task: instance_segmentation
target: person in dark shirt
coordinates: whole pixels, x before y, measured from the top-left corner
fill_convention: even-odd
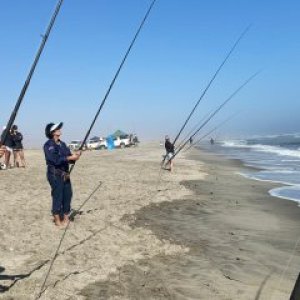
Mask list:
[[[13,154],[13,150],[14,142],[12,136],[12,132],[10,129],[9,132],[8,132],[5,140],[3,145],[5,146],[5,167],[1,168],[4,169],[6,169],[10,167],[10,159],[12,152]],[[1,141],[3,141],[7,131],[6,127],[4,127],[3,130],[1,137]]]
[[[52,213],[54,217],[54,223],[58,226],[63,226],[68,224],[69,220],[69,214],[71,209],[72,189],[69,173],[69,164],[75,162],[80,158],[81,152],[79,152],[72,154],[70,150],[64,142],[60,140],[61,130],[63,123],[53,124],[55,123],[51,123],[46,126],[45,133],[48,140],[44,145],[44,150],[47,167],[47,178],[51,187],[52,203]]]
[[[22,133],[18,131],[18,126],[13,124],[11,133],[14,144],[13,147],[14,158],[15,166],[20,167],[24,167],[24,169],[26,165],[25,162],[25,158],[24,154],[23,145],[22,140],[23,142],[23,137]]]
[[[165,145],[166,155],[167,163],[169,166],[169,171],[172,171],[174,166],[173,159],[172,159],[174,155],[175,150],[174,147],[174,143],[173,145],[170,141],[170,139],[167,135],[165,138]]]

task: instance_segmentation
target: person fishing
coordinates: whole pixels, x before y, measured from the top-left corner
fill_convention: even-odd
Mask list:
[[[18,132],[18,127],[17,125],[13,125],[12,128],[12,133],[11,133],[14,144],[13,146],[14,160],[14,166],[17,167],[21,167],[25,168],[26,166],[25,158],[22,140],[23,142],[23,136],[21,132],[19,130]]]
[[[174,145],[174,144],[170,142],[170,140],[169,136],[166,136],[165,138],[165,142],[166,158],[168,159],[168,163],[167,163],[170,167],[169,166],[169,171],[171,172],[173,168],[173,159],[172,159],[174,155],[175,150]]]
[[[50,122],[45,129],[45,134],[48,140],[44,145],[44,150],[47,167],[47,178],[51,187],[52,203],[52,212],[54,219],[55,226],[66,226],[69,221],[69,214],[71,210],[72,188],[69,172],[69,164],[73,163],[79,159],[81,155],[81,151],[73,154],[64,142],[60,140],[63,123],[62,122],[55,124]]]
[[[5,146],[5,162],[3,167],[1,168],[4,170],[6,170],[11,167],[10,162],[11,154],[13,153],[13,149],[14,143],[12,136],[12,132],[11,128],[9,131],[6,127],[3,127],[3,131],[1,137],[1,141],[5,139],[2,137],[6,136],[6,138],[3,145],[0,146]]]

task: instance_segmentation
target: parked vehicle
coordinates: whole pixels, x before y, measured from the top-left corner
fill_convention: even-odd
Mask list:
[[[134,147],[138,146],[139,140],[136,134],[131,134],[130,137],[130,142],[131,146],[136,146]]]
[[[71,141],[68,145],[68,147],[72,150],[78,150],[81,145],[81,141],[79,140],[75,140]]]
[[[101,139],[98,144],[98,146],[94,149],[98,150],[102,150],[107,149],[107,143],[106,139]]]
[[[131,146],[130,137],[129,135],[120,135],[122,136],[118,136],[114,137],[114,144],[116,148],[123,148]]]
[[[101,139],[97,137],[93,137],[95,138],[91,138],[87,143],[87,147],[90,151],[91,150],[97,149],[100,144]]]

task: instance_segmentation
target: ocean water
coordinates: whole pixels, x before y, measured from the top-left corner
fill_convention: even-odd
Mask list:
[[[219,141],[213,145],[205,145],[204,147],[216,152],[224,155],[230,158],[238,159],[244,162],[245,165],[257,168],[257,170],[241,173],[246,177],[257,180],[281,183],[283,186],[269,191],[271,195],[285,199],[296,201],[300,204],[300,134],[284,134],[286,135],[263,136],[249,139],[239,140],[231,140]]]

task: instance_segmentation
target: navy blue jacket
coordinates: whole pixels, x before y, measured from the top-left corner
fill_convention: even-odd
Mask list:
[[[4,145],[8,147],[13,148],[14,144],[14,142],[11,134],[10,131],[9,131],[7,135],[6,141],[5,141]],[[7,130],[6,129],[2,132],[1,139],[1,140],[3,139],[4,135]]]
[[[70,150],[64,142],[60,141],[60,143],[56,144],[53,139],[49,139],[44,145],[44,151],[45,155],[46,163],[48,167],[48,171],[51,167],[67,172],[69,171],[69,163],[67,159],[67,157],[72,155]]]
[[[22,145],[23,136],[20,132],[16,132],[13,136],[12,134],[12,139],[14,143],[13,148],[14,149],[19,150],[23,149],[23,143]]]

